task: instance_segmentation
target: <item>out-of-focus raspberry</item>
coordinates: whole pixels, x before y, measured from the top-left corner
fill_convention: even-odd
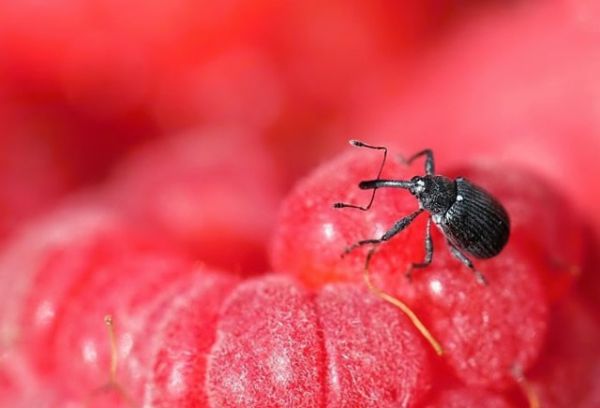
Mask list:
[[[265,246],[273,224],[277,206],[281,195],[281,178],[271,158],[257,139],[255,133],[230,126],[217,126],[191,131],[147,146],[136,152],[116,170],[109,189],[116,209],[138,224],[158,232],[191,254],[197,261],[216,265],[245,274],[255,274],[265,272],[267,267]]]
[[[594,311],[589,309],[576,296],[571,296],[553,307],[547,340],[539,362],[528,375],[539,397],[541,406],[554,408],[575,406],[585,408],[597,407],[600,402],[600,323],[595,319]]]
[[[24,113],[10,107],[8,102],[0,99],[0,242],[4,239],[26,220],[39,214],[55,205],[63,195],[74,188],[76,184],[67,167],[61,160],[60,154],[45,140],[39,136],[39,132],[45,130],[43,124],[28,122]]]

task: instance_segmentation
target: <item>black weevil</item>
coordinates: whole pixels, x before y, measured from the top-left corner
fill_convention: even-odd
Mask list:
[[[429,149],[422,150],[404,161],[408,165],[421,156],[425,156],[425,176],[416,176],[409,180],[392,180],[380,178],[387,155],[387,148],[382,146],[373,146],[351,139],[352,146],[383,150],[384,156],[376,179],[359,182],[359,189],[372,189],[373,193],[367,207],[344,203],[335,203],[334,208],[355,208],[365,211],[369,210],[373,202],[376,189],[385,187],[406,189],[417,198],[420,208],[399,220],[379,238],[362,240],[347,248],[344,254],[364,245],[378,245],[388,240],[408,227],[417,216],[426,211],[430,215],[427,222],[425,242],[425,256],[423,262],[413,263],[407,273],[409,277],[413,268],[425,268],[432,262],[433,248],[431,236],[431,222],[438,226],[446,238],[451,252],[455,257],[474,272],[479,283],[486,284],[485,276],[477,270],[467,254],[479,259],[486,259],[498,255],[506,245],[510,234],[510,222],[507,212],[497,199],[480,187],[461,177],[454,179],[434,174],[434,163],[433,152]],[[367,256],[366,269],[374,251],[374,247]]]

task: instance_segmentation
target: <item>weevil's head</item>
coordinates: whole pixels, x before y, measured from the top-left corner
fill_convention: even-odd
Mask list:
[[[444,214],[456,200],[456,184],[450,179],[444,176],[426,175],[424,176],[416,176],[411,179],[412,186],[408,189],[418,200],[422,208],[433,214]]]

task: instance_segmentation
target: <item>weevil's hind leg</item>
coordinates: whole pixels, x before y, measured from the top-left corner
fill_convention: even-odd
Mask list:
[[[383,146],[377,146],[369,145],[363,142],[356,140],[350,140],[350,144],[356,147],[361,147],[378,150],[383,150],[383,157],[376,179],[380,179],[386,161],[387,155],[387,147]],[[362,211],[368,211],[371,207],[374,201],[376,190],[377,189],[373,189],[370,199],[369,203],[365,206],[360,206],[355,204],[338,202],[333,204],[334,208],[353,208],[358,209]]]
[[[366,245],[378,245],[390,239],[402,231],[412,223],[417,216],[423,212],[423,209],[420,209],[404,217],[398,221],[387,231],[383,234],[381,238],[377,239],[368,239],[359,241],[352,245],[346,248],[342,255],[343,257],[357,248]]]
[[[422,156],[426,156],[424,169],[427,175],[433,175],[435,171],[435,167],[433,153],[431,149],[425,149],[418,152],[407,159],[402,156],[399,156],[400,161],[407,165],[409,165],[416,159]]]
[[[412,273],[414,269],[419,269],[424,268],[430,265],[432,261],[433,257],[433,246],[431,234],[431,217],[428,217],[425,234],[425,239],[424,243],[425,247],[425,256],[423,262],[419,263],[412,263],[407,270],[406,275],[409,281],[412,279]]]
[[[453,256],[460,261],[472,271],[475,275],[478,283],[482,285],[487,285],[487,280],[483,274],[478,270],[475,267],[472,261],[466,256],[456,247],[448,241],[449,248]]]

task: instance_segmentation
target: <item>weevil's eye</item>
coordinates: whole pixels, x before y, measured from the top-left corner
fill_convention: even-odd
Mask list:
[[[410,192],[416,195],[422,194],[426,189],[426,184],[424,179],[420,176],[416,176],[411,179],[412,184],[413,182],[413,187],[411,187]]]

